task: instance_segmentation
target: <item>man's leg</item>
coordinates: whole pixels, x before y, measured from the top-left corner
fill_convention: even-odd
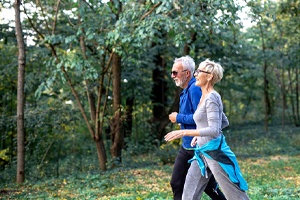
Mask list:
[[[175,160],[170,185],[171,183],[172,190],[173,192],[174,200],[181,200],[182,198],[183,189],[186,176],[188,169],[190,165],[188,162],[188,160],[192,158],[194,154],[194,151],[188,150],[186,150],[181,146],[177,156]]]

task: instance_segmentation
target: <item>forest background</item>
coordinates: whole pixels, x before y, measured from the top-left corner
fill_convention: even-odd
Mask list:
[[[219,62],[225,68],[224,77],[215,89],[222,95],[225,111],[231,126],[224,131],[227,141],[237,155],[243,173],[250,186],[248,193],[251,199],[296,199],[300,197],[299,157],[300,135],[299,71],[300,47],[300,4],[300,0],[248,0],[236,2],[232,0],[137,0],[113,0],[109,1],[79,0],[16,1],[2,0],[0,10],[11,9],[17,11],[17,1],[20,6],[22,35],[26,46],[24,67],[24,98],[20,98],[20,47],[16,37],[17,20],[1,19],[0,48],[0,171],[0,198],[7,199],[25,198],[56,199],[173,199],[169,183],[173,163],[180,141],[165,144],[163,137],[168,131],[179,128],[169,122],[168,113],[178,110],[180,88],[176,87],[170,75],[174,59],[183,55],[189,55],[194,58],[197,65],[206,58]],[[251,27],[245,27],[239,13],[243,13],[251,23]],[[20,129],[19,120],[24,120],[24,130]],[[19,116],[17,108],[25,112]],[[19,149],[24,150],[22,159]],[[23,107],[17,104],[24,101]]]

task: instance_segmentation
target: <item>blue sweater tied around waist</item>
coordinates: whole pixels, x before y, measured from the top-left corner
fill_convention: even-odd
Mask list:
[[[248,190],[248,186],[246,181],[245,180],[242,176],[236,157],[227,144],[224,135],[223,135],[215,139],[214,139],[202,146],[196,146],[195,150],[195,154],[193,158],[188,161],[190,163],[194,160],[196,160],[198,164],[201,171],[202,176],[206,176],[206,167],[204,162],[201,156],[202,155],[210,159],[212,159],[218,162],[219,164],[227,174],[230,180],[237,185],[240,189],[244,191]]]

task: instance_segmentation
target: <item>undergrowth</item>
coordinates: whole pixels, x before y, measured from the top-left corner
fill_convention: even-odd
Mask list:
[[[26,177],[26,182],[19,184],[14,184],[14,174],[15,170],[13,166],[4,170],[1,174],[0,193],[0,199],[86,199],[121,200],[163,200],[172,199],[172,193],[169,183],[172,170],[172,163],[177,152],[178,145],[174,144],[164,144],[159,148],[147,153],[139,154],[135,151],[134,155],[128,150],[123,152],[123,157],[122,164],[115,168],[102,172],[97,169],[97,163],[92,155],[89,157],[85,157],[83,166],[90,166],[83,171],[81,167],[76,170],[69,166],[72,170],[66,171],[58,176]],[[268,133],[264,133],[259,127],[252,126],[250,127],[238,127],[235,129],[228,129],[224,131],[227,142],[236,155],[244,177],[247,181],[249,186],[248,196],[253,200],[269,200],[300,199],[300,168],[299,164],[300,156],[300,128],[287,128],[284,130],[278,127],[271,127]],[[206,200],[209,199],[205,194],[202,199]],[[62,162],[61,166],[67,167]],[[70,160],[64,162],[70,163]]]

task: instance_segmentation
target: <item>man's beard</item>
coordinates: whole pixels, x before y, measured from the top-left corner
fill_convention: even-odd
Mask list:
[[[181,79],[177,79],[177,81],[175,81],[176,86],[183,88],[184,88],[184,86],[187,80],[187,77],[185,77]]]

